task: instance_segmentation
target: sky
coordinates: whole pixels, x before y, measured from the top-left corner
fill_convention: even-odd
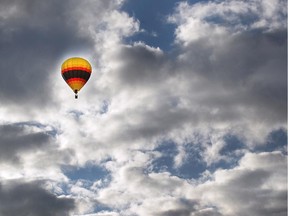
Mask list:
[[[285,0],[217,0],[213,1],[155,0],[51,0],[47,1],[31,0],[0,0],[0,215],[11,216],[207,216],[287,216],[287,6]],[[61,63],[69,57],[83,57],[91,63],[93,69],[90,79],[79,93],[79,98],[75,101],[73,92],[61,77]]]

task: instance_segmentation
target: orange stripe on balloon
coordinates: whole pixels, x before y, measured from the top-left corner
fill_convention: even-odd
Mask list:
[[[62,70],[62,73],[72,70],[81,70],[85,71],[89,73],[91,73],[91,69],[82,67],[68,67],[70,68],[66,68]]]

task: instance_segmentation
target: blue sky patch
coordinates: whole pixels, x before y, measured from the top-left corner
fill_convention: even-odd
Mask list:
[[[222,155],[229,155],[233,154],[236,150],[239,150],[245,148],[245,144],[236,136],[235,135],[227,134],[224,138],[225,143],[226,145],[221,149],[219,153]]]
[[[145,44],[155,47],[159,47],[163,50],[169,50],[171,47],[174,40],[174,34],[175,26],[171,24],[167,23],[167,16],[172,13],[176,5],[179,0],[167,0],[163,1],[147,0],[143,1],[137,0],[129,0],[123,5],[122,10],[126,11],[129,15],[135,18],[140,21],[140,29],[145,31],[137,34],[127,39],[128,42],[145,41]]]
[[[105,169],[102,167],[88,163],[87,165],[83,167],[67,166],[62,167],[62,170],[65,175],[71,180],[78,180],[80,179],[89,181],[94,182],[94,181],[106,178],[109,174],[109,172]]]
[[[158,159],[153,160],[151,164],[153,168],[152,171],[157,172],[159,172],[168,171],[172,173],[173,171],[174,157],[177,155],[178,151],[176,146],[174,142],[170,141],[166,141],[164,142],[156,148],[153,150],[159,152],[162,154],[161,157],[157,158]]]
[[[145,30],[125,39],[128,43],[140,41],[145,41],[145,45],[146,44],[150,46],[157,47],[165,51],[170,50],[173,46],[174,41],[175,37],[174,30],[175,32],[175,25],[167,22],[168,16],[173,13],[175,9],[180,2],[184,2],[184,0],[164,0],[160,1],[150,0],[129,0],[124,3],[121,9],[126,12],[132,17],[140,21],[140,30]],[[194,4],[200,2],[207,2],[207,0],[188,0],[189,4]]]
[[[268,136],[267,141],[264,145],[260,145],[256,147],[255,147],[254,151],[259,152],[264,152],[281,151],[286,154],[287,154],[287,132],[285,129],[281,128],[282,129],[275,130],[271,132]]]
[[[166,141],[156,148],[154,150],[159,152],[163,155],[152,162],[152,172],[161,172],[168,171],[173,175],[188,179],[195,178],[199,178],[206,169],[206,164],[202,161],[200,153],[202,151],[199,145],[190,144],[186,144],[183,146],[185,150],[186,156],[183,163],[180,167],[175,167],[175,158],[179,152],[177,146],[177,144],[171,141]]]
[[[184,160],[182,165],[177,169],[177,171],[182,178],[186,178],[189,179],[193,178],[195,179],[200,177],[202,173],[206,170],[206,164],[203,160],[201,154],[201,153],[203,150],[204,149],[200,145],[192,143],[188,143],[183,145],[186,156]]]
[[[153,150],[161,153],[160,157],[155,159],[151,164],[153,172],[162,172],[166,171],[172,174],[181,178],[190,179],[198,179],[206,169],[212,172],[220,168],[223,169],[230,169],[236,166],[245,152],[241,153],[241,150],[246,148],[243,142],[236,136],[228,134],[224,138],[226,145],[220,150],[219,154],[226,157],[209,165],[204,161],[203,157],[203,153],[205,150],[201,143],[190,143],[182,144],[181,148],[184,148],[185,155],[181,165],[177,167],[175,165],[175,159],[179,152],[177,144],[172,141],[166,141]]]
[[[113,209],[114,208],[111,208],[106,205],[100,203],[95,205],[97,206],[95,207],[93,213],[99,213],[110,212],[111,211],[112,213]]]

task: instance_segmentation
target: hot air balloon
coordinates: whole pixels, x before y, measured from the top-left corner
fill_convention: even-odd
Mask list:
[[[86,83],[89,79],[92,72],[92,68],[89,62],[86,60],[82,58],[78,57],[74,57],[68,59],[63,62],[61,69],[61,73],[63,78],[73,91],[75,94],[75,99],[77,99],[79,95],[77,95],[80,90]]]

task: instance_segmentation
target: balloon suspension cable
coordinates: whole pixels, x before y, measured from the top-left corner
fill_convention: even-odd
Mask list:
[[[75,99],[79,98],[78,97],[77,92],[78,94],[78,90],[73,91],[75,92]]]

